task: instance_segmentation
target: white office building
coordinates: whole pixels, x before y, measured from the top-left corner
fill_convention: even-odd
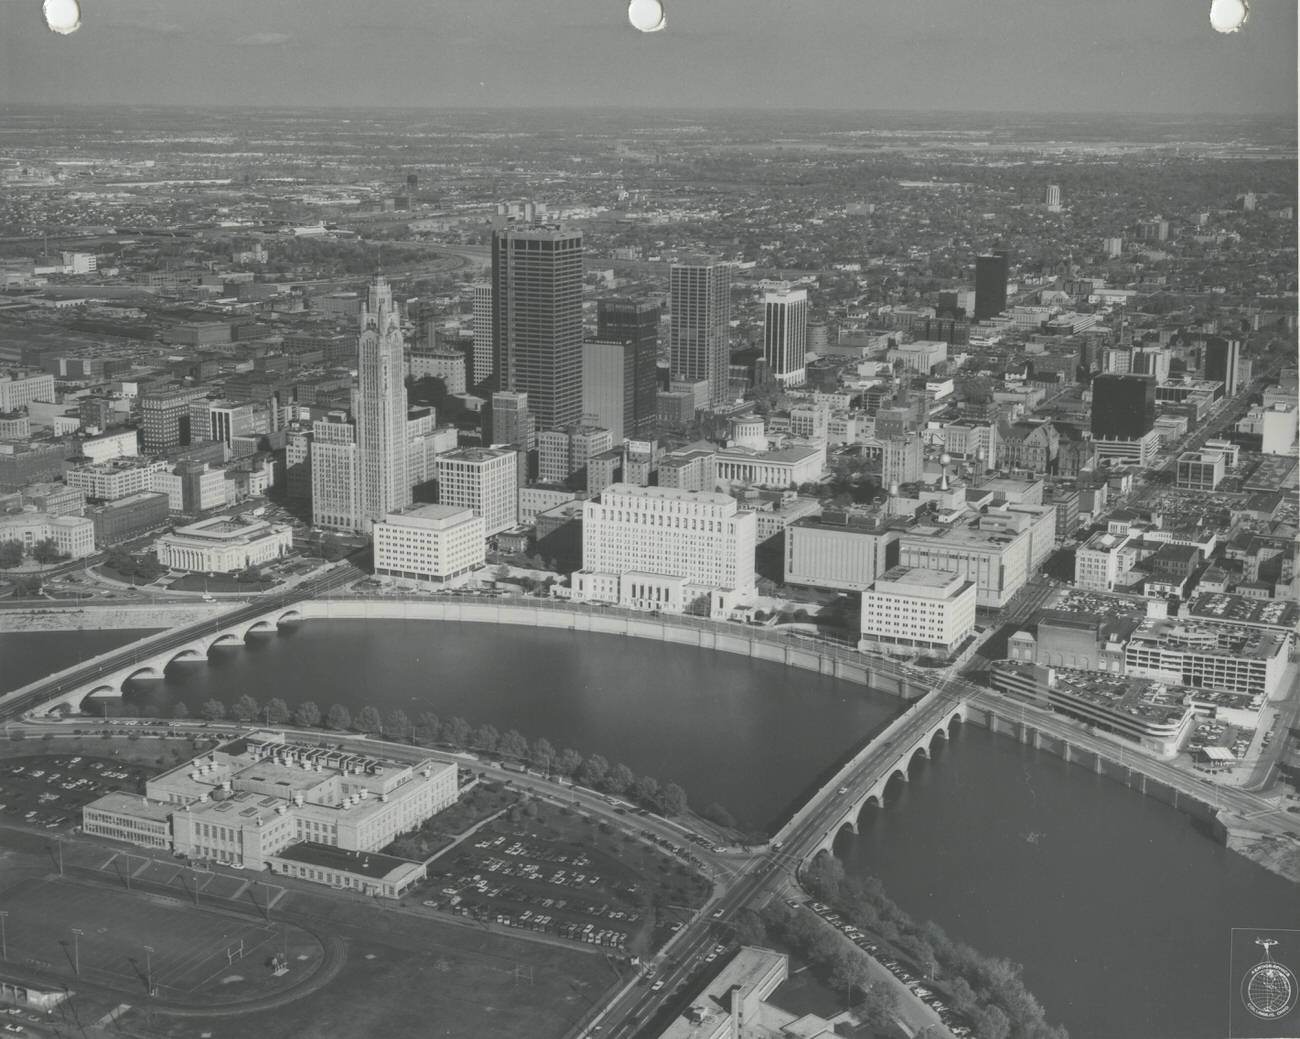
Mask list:
[[[886,571],[861,597],[861,649],[881,648],[890,651],[939,653],[951,655],[974,630],[977,594],[975,582],[953,571],[937,571],[898,566]]]
[[[483,520],[485,537],[490,537],[516,525],[518,510],[517,452],[499,448],[465,448],[439,455],[437,459],[439,504],[468,509]]]
[[[376,575],[444,584],[485,565],[486,546],[483,519],[466,508],[444,505],[425,505],[400,513],[393,513],[373,527],[374,567]]]
[[[604,489],[599,499],[586,502],[583,509],[583,568],[572,576],[572,597],[579,601],[614,602],[629,608],[678,612],[705,611],[715,616],[754,592],[757,519],[753,512],[740,509],[735,499],[723,494],[615,483]]]

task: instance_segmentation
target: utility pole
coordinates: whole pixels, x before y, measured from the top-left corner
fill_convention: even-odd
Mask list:
[[[6,923],[8,911],[0,911],[0,957],[7,962],[7,944]]]
[[[74,972],[78,977],[80,976],[79,963],[79,939],[84,933],[81,929],[75,928],[70,929],[74,939]]]
[[[146,944],[143,948],[146,954],[147,993],[151,998],[154,990],[152,982],[151,957],[154,949]]]

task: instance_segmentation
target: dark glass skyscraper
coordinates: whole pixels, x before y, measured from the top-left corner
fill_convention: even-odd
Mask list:
[[[1007,286],[1009,275],[1009,253],[1004,250],[995,250],[989,254],[976,257],[974,319],[978,321],[1000,314],[1007,307]]]
[[[498,388],[527,394],[529,407],[539,429],[563,427],[582,420],[582,306],[583,242],[581,232],[567,232],[551,225],[494,230],[492,245],[492,330],[495,374]]]
[[[1155,416],[1155,395],[1156,381],[1153,376],[1125,374],[1101,374],[1093,378],[1091,428],[1094,439],[1136,440],[1146,435],[1153,427]]]
[[[1238,389],[1237,368],[1240,357],[1240,341],[1214,336],[1206,339],[1204,360],[1205,379],[1224,383],[1224,397],[1234,396]]]
[[[642,437],[651,434],[657,412],[657,356],[660,307],[652,301],[627,298],[600,299],[597,304],[597,340],[606,343],[618,342],[625,345],[623,364],[623,436],[628,437]]]

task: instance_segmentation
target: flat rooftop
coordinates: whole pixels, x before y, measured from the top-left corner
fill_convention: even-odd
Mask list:
[[[302,842],[290,846],[277,853],[276,857],[315,866],[347,872],[375,879],[383,879],[395,871],[415,864],[407,860],[375,852],[352,851],[313,842]]]
[[[116,791],[107,793],[84,806],[83,808],[126,813],[136,817],[141,817],[160,822],[167,822],[179,806],[167,802],[151,800],[141,795]]]
[[[1210,621],[1225,621],[1279,628],[1294,631],[1300,623],[1300,605],[1288,600],[1263,600],[1225,593],[1201,593],[1186,608],[1190,616]]]
[[[1151,642],[1171,650],[1264,661],[1271,659],[1283,650],[1284,638],[1277,633],[1264,629],[1224,623],[1213,623],[1191,619],[1163,619],[1147,619],[1134,631],[1133,642]]]

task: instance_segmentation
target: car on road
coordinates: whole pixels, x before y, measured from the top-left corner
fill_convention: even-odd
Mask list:
[[[650,987],[651,991],[657,992],[663,989],[665,984],[664,979],[658,979]]]
[[[711,913],[712,919],[717,920],[722,918],[724,910],[720,908]]]
[[[838,794],[842,795],[847,794],[849,790],[848,786],[840,786],[838,790]]]

